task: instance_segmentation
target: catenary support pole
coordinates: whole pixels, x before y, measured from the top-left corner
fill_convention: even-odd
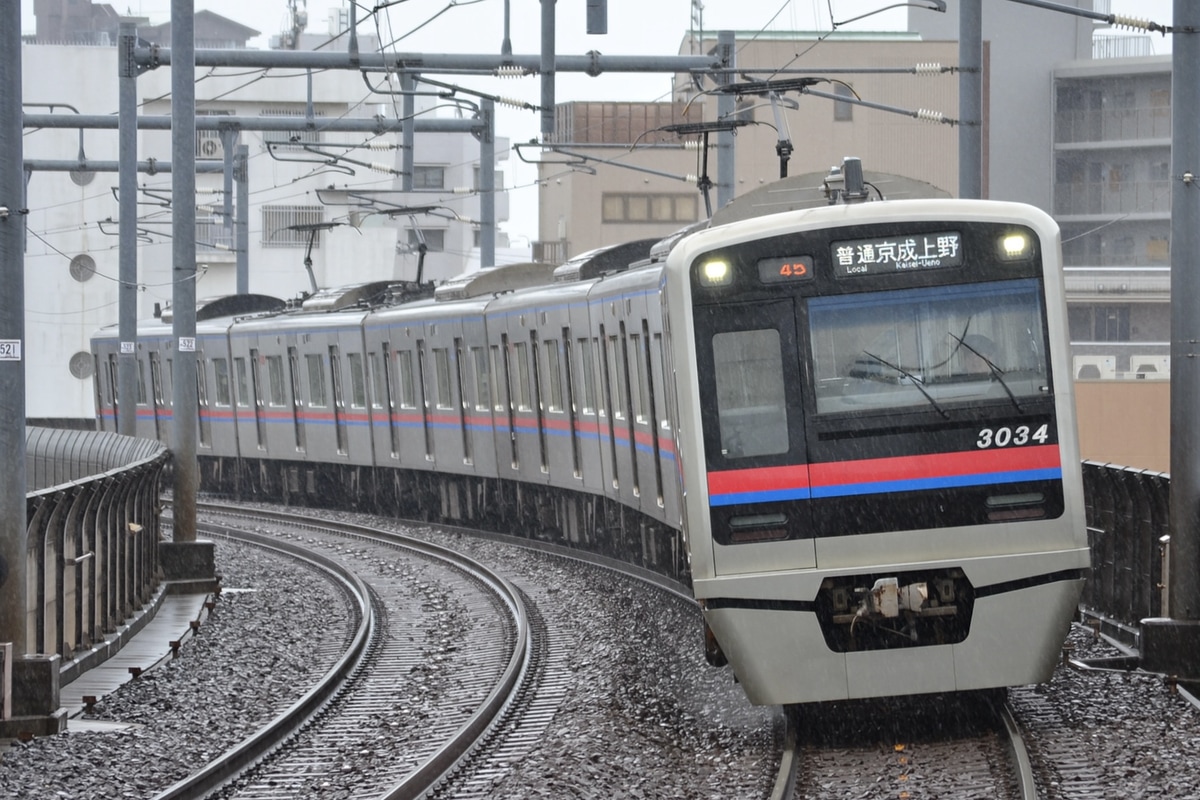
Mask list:
[[[480,137],[480,184],[478,188],[480,195],[480,228],[481,268],[496,266],[495,181],[495,145],[496,141],[495,132],[496,117],[494,102],[490,99],[483,99],[480,103],[481,115],[486,123]]]
[[[173,538],[176,543],[194,542],[196,538],[198,392],[196,358],[195,171],[190,167],[195,161],[194,0],[171,0],[171,39],[174,58],[171,70],[172,110],[172,209],[173,221],[172,256],[173,364],[172,368],[174,483],[173,512]]]
[[[980,199],[982,195],[982,0],[961,0],[959,14],[959,115],[960,121],[958,142],[959,148],[959,198]]]
[[[0,102],[0,190],[0,298],[0,455],[4,460],[4,468],[0,470],[0,641],[12,641],[14,656],[27,653],[26,607],[27,557],[24,332],[24,244],[26,213],[23,162],[21,39],[21,4],[15,4],[0,16]]]
[[[136,26],[130,22],[121,22],[118,36],[118,92],[119,96],[118,173],[119,216],[118,315],[119,349],[117,359],[117,433],[133,436],[136,431],[137,369],[137,239],[137,160],[138,156],[137,101],[136,89],[138,70],[133,54],[136,43]]]
[[[241,295],[249,293],[249,232],[248,228],[250,208],[249,203],[248,146],[240,143],[237,147],[234,168],[234,176],[237,196],[235,208],[236,220],[236,236],[235,240],[236,260],[236,292]]]

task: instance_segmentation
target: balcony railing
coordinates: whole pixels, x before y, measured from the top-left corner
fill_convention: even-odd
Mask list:
[[[1171,185],[1168,180],[1156,181],[1120,181],[1060,182],[1055,184],[1054,213],[1061,216],[1078,215],[1104,215],[1169,213],[1171,208]]]
[[[1171,137],[1171,109],[1166,106],[1154,106],[1117,109],[1061,111],[1055,115],[1056,143],[1069,143],[1115,141],[1125,142],[1150,139],[1166,139]]]

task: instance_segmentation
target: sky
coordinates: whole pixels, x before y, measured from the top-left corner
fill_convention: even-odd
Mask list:
[[[359,3],[359,33],[375,32],[397,52],[499,54],[504,36],[504,8],[510,7],[510,40],[513,54],[534,55],[540,52],[540,0],[368,0]],[[674,56],[690,24],[694,0],[607,0],[607,34],[587,34],[584,0],[564,0],[556,3],[556,48],[558,55],[581,55],[594,50],[606,55]],[[835,21],[844,30],[905,30],[908,10],[900,0],[704,0],[702,16],[704,30],[830,30]],[[669,75],[603,75],[596,77],[561,72],[556,78],[557,102],[596,100],[656,101],[670,97]],[[249,46],[264,47],[289,24],[289,0],[192,0],[195,11],[210,10],[262,32]],[[535,170],[514,156],[503,164],[510,196],[510,221],[502,226],[517,243],[537,238]],[[537,105],[542,87],[537,76],[516,80],[465,78],[460,81],[470,88]],[[498,106],[497,134],[514,142],[528,142],[540,134],[540,117],[537,113]],[[1111,12],[1169,24],[1174,0],[1108,0]],[[327,34],[329,10],[349,5],[347,0],[293,0],[308,16],[307,33]],[[148,17],[156,24],[170,19],[171,0],[109,0],[118,11]],[[33,0],[22,0],[22,29],[34,32]],[[1153,36],[1155,53],[1170,53],[1170,37]],[[1003,0],[985,0],[984,15],[988,6]],[[369,12],[378,6],[381,10],[373,18]]]

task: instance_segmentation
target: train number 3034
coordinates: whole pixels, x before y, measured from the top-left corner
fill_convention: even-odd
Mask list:
[[[1048,424],[1043,424],[1034,431],[1028,426],[989,428],[985,428],[979,431],[976,446],[980,449],[1027,445],[1032,442],[1045,445],[1049,437]]]

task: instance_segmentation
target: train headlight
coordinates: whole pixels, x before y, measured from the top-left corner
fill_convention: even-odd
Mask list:
[[[997,243],[997,256],[1004,261],[1026,261],[1031,259],[1033,255],[1033,243],[1031,237],[1023,232],[1012,232],[1000,236]]]
[[[728,285],[732,279],[732,270],[728,262],[721,260],[713,260],[702,263],[699,269],[699,278],[701,286],[710,287],[718,287]]]

